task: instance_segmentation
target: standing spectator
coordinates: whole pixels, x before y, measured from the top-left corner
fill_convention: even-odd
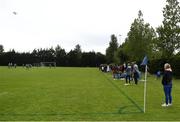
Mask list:
[[[173,105],[172,104],[172,98],[171,94],[172,88],[172,70],[170,64],[166,63],[164,66],[164,72],[162,80],[162,84],[164,89],[165,99],[165,103],[161,105],[164,107]]]
[[[134,72],[133,74],[134,69],[133,64],[134,66],[134,62],[131,62],[131,80],[134,81],[133,76],[134,78]]]
[[[107,72],[107,65],[104,65],[104,72]]]
[[[111,66],[107,65],[107,72],[110,72],[110,67]]]
[[[124,85],[129,85],[130,83],[131,78],[130,80],[131,74],[131,67],[129,63],[128,65],[125,71],[126,71],[126,84]],[[129,80],[129,84],[128,82]]]
[[[116,68],[116,78],[119,79],[121,78],[122,71],[121,67],[123,66],[117,65]]]
[[[128,64],[124,62],[123,66],[125,70],[127,68]]]
[[[139,72],[138,65],[135,63],[133,66],[133,75],[136,86],[138,83]]]
[[[104,66],[103,64],[101,68],[102,72],[104,72]]]
[[[115,79],[115,67],[114,64],[111,68],[113,78]]]
[[[118,68],[115,64],[112,68],[112,71],[114,80],[118,79],[117,78]]]

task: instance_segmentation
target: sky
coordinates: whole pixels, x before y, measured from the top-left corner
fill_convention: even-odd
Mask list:
[[[145,22],[150,24],[151,26],[155,28],[162,24],[163,17],[162,12],[163,8],[166,4],[166,0],[0,0],[0,42],[4,47],[5,51],[9,51],[10,49],[14,49],[19,52],[30,52],[34,49],[41,48],[47,48],[54,47],[58,44],[68,52],[70,50],[75,48],[75,45],[80,44],[82,51],[88,52],[91,51],[100,52],[104,54],[106,49],[109,45],[111,35],[114,34],[117,36],[118,42],[121,45],[130,29],[130,27],[134,20],[138,15],[138,11],[141,10],[142,11]]]

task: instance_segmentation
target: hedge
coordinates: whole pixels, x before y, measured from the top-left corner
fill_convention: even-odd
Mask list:
[[[155,74],[159,69],[162,73],[164,70],[164,65],[165,63],[169,63],[171,65],[173,72],[173,76],[177,77],[175,78],[180,78],[180,57],[178,56],[174,57],[168,59],[164,59],[150,60],[148,63],[148,70],[151,74]]]

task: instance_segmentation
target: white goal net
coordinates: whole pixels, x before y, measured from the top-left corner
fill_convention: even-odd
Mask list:
[[[45,67],[51,67],[49,68],[53,67],[56,67],[56,62],[40,62],[40,66]]]

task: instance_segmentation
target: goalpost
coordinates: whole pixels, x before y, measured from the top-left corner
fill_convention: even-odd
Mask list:
[[[56,67],[56,62],[40,62],[40,66],[43,67],[51,67],[49,68],[53,67]]]

